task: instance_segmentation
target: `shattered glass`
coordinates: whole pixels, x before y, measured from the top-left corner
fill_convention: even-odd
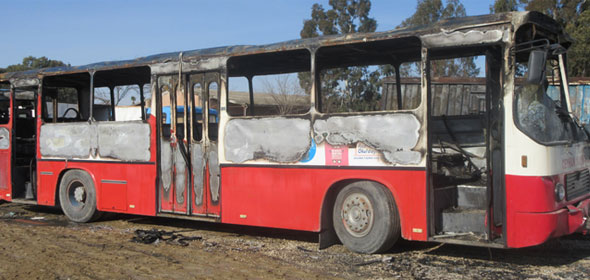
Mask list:
[[[568,134],[566,128],[566,123],[559,117],[558,112],[560,109],[555,103],[546,93],[545,86],[537,84],[516,85],[516,121],[522,131],[533,139],[542,143],[548,143],[568,140]]]

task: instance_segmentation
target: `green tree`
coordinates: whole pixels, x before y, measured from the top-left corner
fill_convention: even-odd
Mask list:
[[[350,67],[334,69],[322,69],[322,91],[324,107],[327,111],[341,111],[345,108],[357,110],[377,109],[368,107],[377,105],[375,101],[379,99],[377,80],[380,75],[378,71],[371,71],[366,67]],[[326,35],[345,34],[360,32],[375,32],[377,25],[377,21],[369,16],[371,5],[370,0],[329,0],[330,9],[326,10],[321,4],[313,4],[310,19],[305,20],[300,34],[302,38],[309,38]],[[300,74],[299,79],[302,88],[309,92],[310,84],[310,75]]]
[[[63,66],[69,66],[69,64],[65,64],[64,62],[56,60],[51,60],[44,56],[39,58],[31,56],[23,58],[22,63],[13,65],[9,65],[8,67],[4,68],[0,68],[0,73],[5,72],[14,72],[30,70],[43,68]]]
[[[495,0],[494,4],[490,6],[490,13],[494,14],[495,13],[509,12],[514,11],[518,11],[518,4],[519,6],[518,0]]]
[[[466,16],[465,8],[459,0],[448,0],[445,5],[442,0],[418,0],[416,11],[413,15],[403,21],[399,27],[412,27],[433,24],[442,19],[457,17],[462,17]],[[432,76],[448,76],[471,77],[477,76],[480,70],[476,65],[473,57],[453,59],[433,61],[431,65]],[[411,65],[403,65],[404,67],[400,70],[400,74],[404,76],[411,72]]]
[[[541,12],[553,18],[565,28],[566,32],[572,36],[574,41],[568,52],[568,71],[570,76],[590,76],[590,64],[589,60],[590,54],[589,40],[590,34],[590,20],[588,15],[590,8],[590,2],[586,0],[520,0],[526,11],[536,11]]]
[[[576,41],[571,47],[568,53],[568,71],[571,76],[590,77],[590,9],[585,9],[579,16],[576,21],[568,25],[566,29]]]

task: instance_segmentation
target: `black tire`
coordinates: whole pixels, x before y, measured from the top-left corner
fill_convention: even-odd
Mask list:
[[[71,170],[66,172],[62,178],[59,188],[59,196],[61,207],[65,215],[72,221],[79,223],[84,223],[93,221],[99,218],[101,213],[96,209],[96,190],[91,176],[83,170]]]
[[[359,181],[346,186],[339,192],[334,205],[333,212],[333,223],[334,229],[341,242],[352,251],[359,253],[367,254],[380,253],[389,250],[399,238],[400,234],[400,226],[398,210],[392,195],[386,188],[379,184],[367,181]]]

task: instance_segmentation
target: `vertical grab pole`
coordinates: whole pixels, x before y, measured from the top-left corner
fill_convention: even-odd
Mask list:
[[[146,120],[145,109],[144,91],[144,85],[138,84],[138,85],[140,92],[140,98],[141,116],[142,120]]]
[[[116,107],[114,93],[115,88],[113,86],[109,86],[110,93],[110,97],[111,101],[110,100],[111,110],[111,116],[108,118],[112,121],[115,121],[116,118],[115,113],[115,105]]]
[[[396,83],[397,103],[398,110],[402,110],[403,108],[402,100],[401,85],[400,65],[399,63],[396,63],[395,67]]]
[[[90,101],[89,113],[89,117],[88,121],[91,122],[93,121],[93,112],[94,94],[94,76],[96,71],[93,69],[89,71],[90,77],[90,96],[89,103]]]
[[[254,102],[253,83],[253,77],[252,75],[248,75],[247,78],[248,80],[249,96],[250,105],[248,109],[249,109],[249,112],[250,116],[254,116]]]

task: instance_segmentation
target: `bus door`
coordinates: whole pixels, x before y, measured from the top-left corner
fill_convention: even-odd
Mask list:
[[[187,187],[190,176],[188,167],[189,163],[189,158],[187,142],[188,138],[188,132],[185,126],[186,121],[184,101],[185,90],[177,75],[163,76],[158,78],[158,92],[161,100],[158,106],[158,111],[160,131],[160,164],[158,188],[159,198],[159,208],[160,212],[188,214]]]
[[[7,89],[0,89],[0,196],[1,194],[0,200],[11,200],[12,185],[11,182],[11,139],[12,130],[11,114],[12,103],[11,92]]]
[[[218,123],[219,117],[218,112],[219,88],[219,73],[200,73],[189,75],[190,98],[192,103],[191,107],[192,111],[190,121],[191,125],[191,142],[190,151],[192,178],[191,190],[192,197],[191,214],[198,216],[206,216],[219,217],[220,209],[219,203],[220,199],[219,185],[220,181],[219,172],[219,165],[217,157],[217,143]]]

